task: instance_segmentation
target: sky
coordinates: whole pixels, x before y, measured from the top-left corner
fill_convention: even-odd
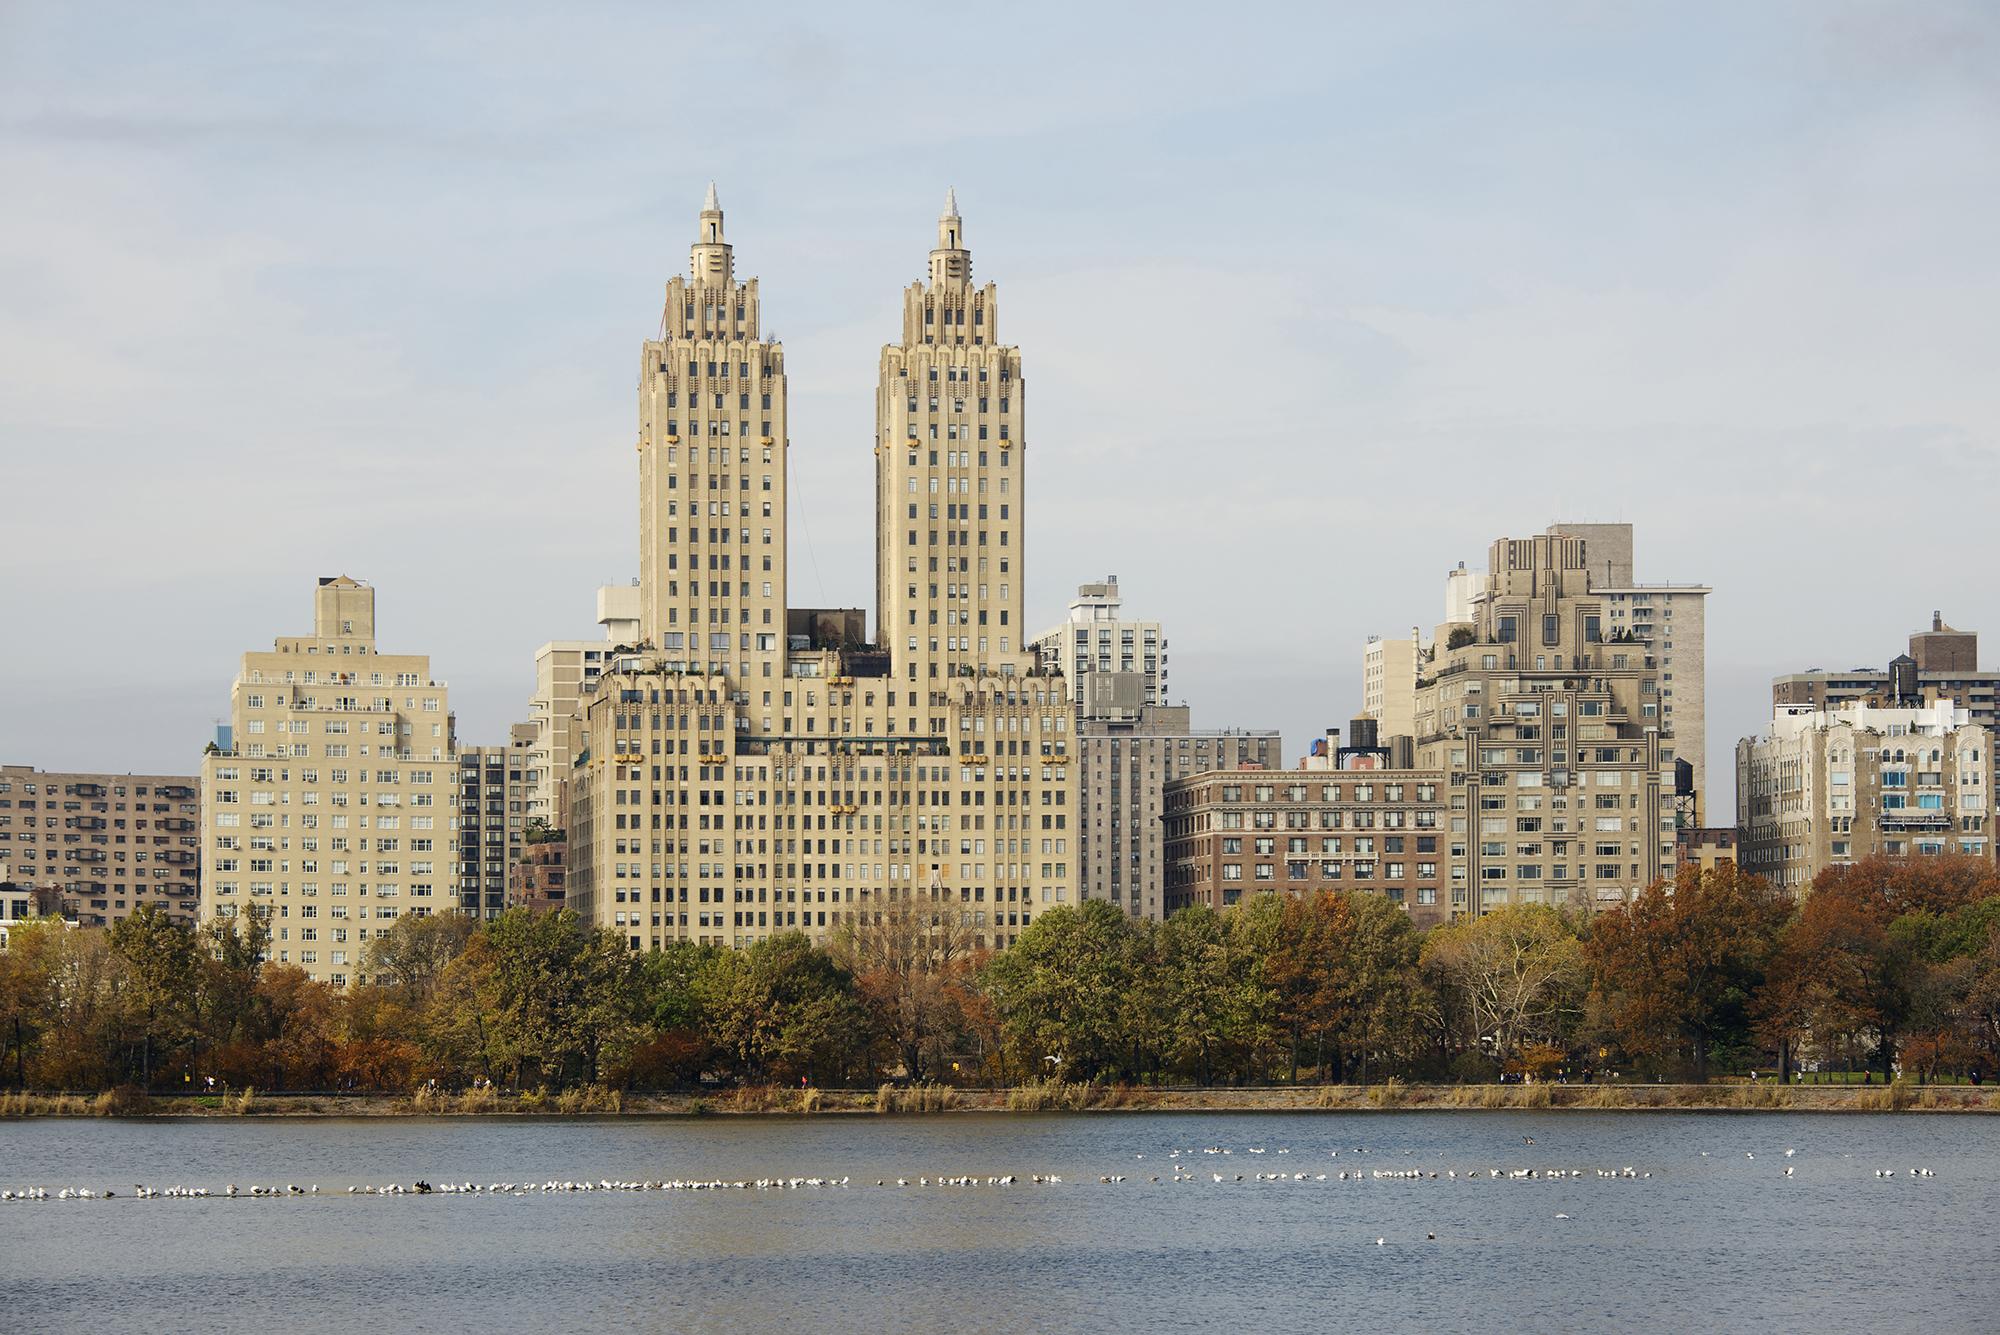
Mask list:
[[[450,686],[462,743],[497,742],[526,714],[538,644],[595,635],[593,589],[637,574],[636,359],[716,180],[740,274],[760,277],[766,330],[784,339],[791,378],[793,603],[872,605],[872,395],[879,347],[899,335],[900,289],[922,276],[946,186],[956,187],[978,278],[995,280],[1028,383],[1027,621],[1054,624],[1078,583],[1117,573],[1130,615],[1167,623],[1174,689],[1202,726],[1280,727],[1291,755],[1359,709],[1363,641],[1438,621],[1446,569],[1559,520],[1633,522],[1639,580],[1708,583],[1709,812],[1726,819],[1732,743],[1767,722],[1773,673],[1886,662],[1931,615],[2000,637],[1992,521],[1999,436],[2000,8],[1941,2],[1093,5],[0,4],[0,759],[50,768],[193,772],[243,652],[309,629],[314,579],[343,572],[375,584],[381,649],[425,654]]]

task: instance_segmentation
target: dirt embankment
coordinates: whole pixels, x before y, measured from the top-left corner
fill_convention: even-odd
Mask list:
[[[847,1115],[1087,1111],[1266,1112],[1526,1109],[1612,1111],[1989,1112],[2000,1111],[2000,1092],[1961,1086],[1836,1086],[1727,1083],[1706,1085],[1412,1085],[1391,1080],[1385,1084],[1205,1089],[1105,1086],[1053,1083],[1002,1090],[967,1090],[941,1086],[883,1087],[877,1091],[758,1087],[690,1094],[642,1094],[592,1088],[556,1092],[420,1091],[415,1094],[267,1094],[245,1091],[212,1096],[147,1095],[130,1089],[91,1093],[0,1093],[0,1118],[39,1116],[273,1117]]]

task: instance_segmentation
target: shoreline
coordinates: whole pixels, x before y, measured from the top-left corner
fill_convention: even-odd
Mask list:
[[[522,1094],[314,1094],[140,1095],[129,1090],[90,1094],[0,1093],[0,1122],[35,1117],[98,1117],[194,1120],[213,1118],[508,1118],[512,1119],[881,1116],[1071,1112],[1261,1113],[1459,1111],[1942,1113],[2000,1113],[2000,1088],[1898,1084],[1890,1086],[1741,1084],[1671,1085],[1408,1085],[1387,1084],[1198,1089],[1063,1085],[969,1090],[932,1086],[874,1091],[760,1087],[687,1094],[642,1094],[594,1089]]]

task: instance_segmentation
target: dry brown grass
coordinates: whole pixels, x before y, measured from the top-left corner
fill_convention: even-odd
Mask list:
[[[1353,1106],[1353,1090],[1348,1087],[1328,1084],[1320,1086],[1315,1092],[1312,1102],[1314,1107],[1325,1110],[1333,1110],[1347,1108]]]
[[[1737,1086],[1731,1091],[1729,1106],[1740,1108],[1785,1108],[1795,1106],[1797,1099],[1787,1088],[1774,1082],[1755,1082]]]
[[[234,1095],[224,1095],[221,1101],[221,1112],[231,1116],[247,1116],[256,1111],[256,1102],[257,1092],[254,1087],[246,1087]]]
[[[1393,1077],[1383,1083],[1369,1087],[1366,1093],[1367,1100],[1377,1108],[1389,1108],[1405,1106],[1409,1093],[1407,1085],[1401,1080]]]
[[[1159,1096],[1155,1091],[1125,1083],[1098,1088],[1093,1106],[1106,1109],[1127,1109],[1158,1106]]]
[[[59,1116],[72,1118],[96,1114],[95,1101],[80,1095],[63,1093],[47,1094],[22,1091],[0,1096],[0,1117]]]
[[[884,1084],[878,1089],[875,1100],[875,1111],[884,1114],[919,1114],[940,1112],[955,1108],[959,1103],[958,1091],[951,1087],[934,1083],[925,1083],[904,1088]]]
[[[728,1106],[732,1111],[753,1113],[779,1111],[783,1109],[789,1092],[770,1085],[744,1085],[733,1090],[728,1097]]]
[[[1030,1112],[1057,1111],[1079,1111],[1092,1106],[1096,1097],[1091,1086],[1078,1082],[1067,1082],[1057,1079],[1018,1086],[1009,1091],[1007,1105],[1009,1111]]]
[[[476,1114],[496,1112],[500,1109],[499,1091],[491,1084],[468,1089],[458,1096],[455,1102],[455,1111],[465,1114]]]
[[[1623,1091],[1611,1086],[1595,1085],[1578,1093],[1567,1106],[1598,1109],[1612,1109],[1630,1106],[1627,1096],[1633,1091]]]
[[[571,1115],[621,1112],[623,1108],[623,1091],[606,1088],[598,1084],[565,1089],[555,1098],[555,1110],[562,1115]]]
[[[95,1115],[104,1117],[143,1116],[153,1111],[154,1102],[145,1090],[132,1085],[123,1085],[101,1092],[92,1103],[92,1110]]]

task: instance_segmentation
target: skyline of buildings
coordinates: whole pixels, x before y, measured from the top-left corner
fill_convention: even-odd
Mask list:
[[[265,912],[276,958],[343,980],[372,930],[406,912],[501,912],[536,831],[568,832],[568,843],[537,855],[542,902],[559,879],[567,904],[643,949],[681,938],[738,946],[795,926],[821,940],[898,902],[926,902],[995,946],[1010,942],[1041,908],[1102,896],[1134,916],[1159,917],[1180,903],[1233,903],[1243,888],[1375,887],[1429,919],[1521,902],[1599,906],[1628,899],[1695,848],[1734,847],[1708,826],[1706,585],[1637,581],[1632,524],[1582,522],[1491,543],[1485,569],[1449,568],[1441,622],[1366,641],[1352,744],[1332,729],[1292,771],[1278,730],[1241,726],[1242,700],[1218,702],[1233,726],[1196,729],[1187,703],[1171,702],[1169,640],[1162,622],[1127,615],[1118,575],[1080,583],[1064,618],[1036,635],[1025,616],[1027,429],[1022,355],[1000,340],[998,285],[977,283],[954,193],[948,192],[924,278],[903,289],[900,334],[878,357],[874,613],[791,605],[789,383],[783,345],[765,333],[759,279],[741,278],[713,185],[697,216],[688,273],[668,279],[658,337],[643,341],[638,406],[639,577],[595,590],[602,639],[546,640],[536,652],[527,716],[494,743],[460,745],[447,691],[423,655],[384,655],[375,646],[375,589],[345,575],[318,580],[314,631],[243,655],[225,726],[200,766],[201,912]],[[1967,718],[1926,724],[1943,737],[1992,721],[1999,675],[1977,668],[1977,638],[1936,615],[1886,669],[1783,674],[1771,683],[1778,716],[1766,749],[1798,746],[1844,707],[1965,705]],[[152,886],[98,879],[98,826],[46,841],[19,808],[0,815],[0,865],[55,882],[83,919],[127,913]],[[1751,738],[1739,744],[1742,850],[1790,883],[1855,845],[1768,830],[1775,780]],[[1210,785],[1215,772],[1307,773],[1353,767],[1395,775],[1384,829],[1421,816],[1424,848],[1387,848],[1406,836],[1349,836],[1342,784],[1259,783]],[[1956,845],[1989,856],[1983,836]]]

